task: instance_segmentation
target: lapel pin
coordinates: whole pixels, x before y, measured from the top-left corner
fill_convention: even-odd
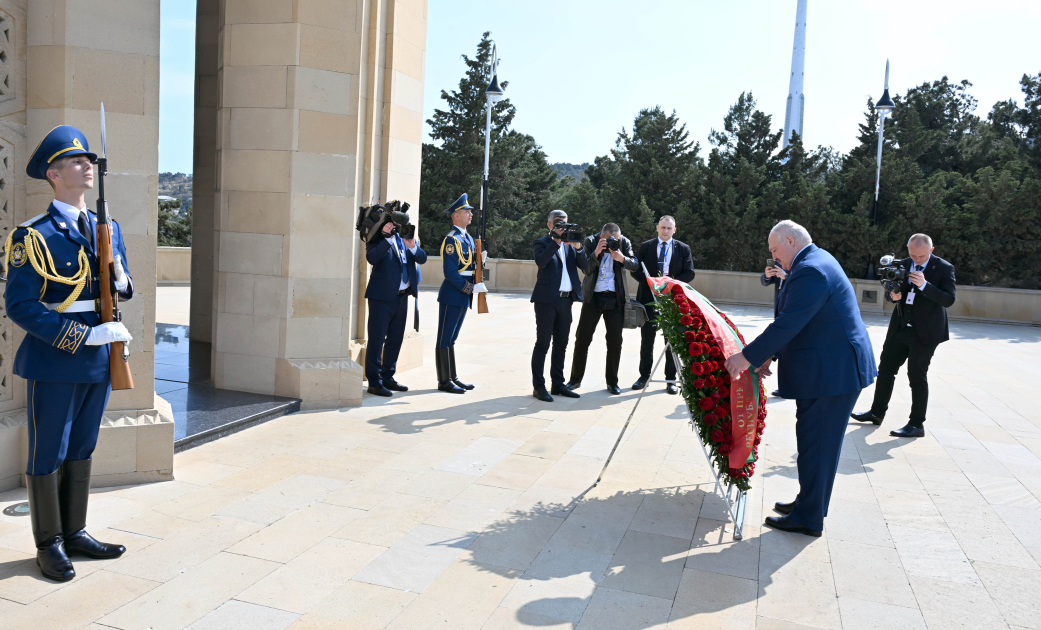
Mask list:
[[[66,223],[62,222],[59,222],[59,226],[64,229],[67,229],[67,227]]]

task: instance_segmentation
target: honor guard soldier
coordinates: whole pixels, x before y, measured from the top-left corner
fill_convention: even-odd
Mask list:
[[[473,389],[473,385],[460,382],[457,377],[454,346],[468,309],[472,306],[473,294],[487,291],[483,283],[474,284],[474,272],[479,261],[475,260],[475,244],[466,229],[472,220],[473,212],[465,192],[444,211],[450,216],[454,226],[443,241],[441,248],[444,278],[438,294],[439,316],[436,350],[436,365],[439,390],[459,394]]]
[[[99,313],[101,293],[96,216],[85,208],[84,193],[94,186],[93,164],[98,157],[89,151],[86,136],[76,128],[62,125],[51,130],[36,149],[25,169],[29,177],[48,181],[54,191],[54,200],[45,212],[22,224],[7,237],[4,260],[8,275],[4,302],[10,319],[27,332],[15,356],[14,373],[26,380],[28,425],[27,490],[38,565],[45,577],[63,582],[76,576],[70,557],[116,558],[126,550],[123,546],[98,542],[85,531],[92,457],[110,390],[109,343],[132,340],[122,322],[103,323]],[[126,252],[119,225],[112,221],[113,279],[121,300],[131,298],[134,284],[125,268]]]

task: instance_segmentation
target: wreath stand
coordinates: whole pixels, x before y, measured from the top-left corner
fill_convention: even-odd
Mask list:
[[[716,489],[725,502],[729,516],[734,524],[734,540],[741,540],[743,536],[743,528],[746,511],[747,491],[741,491],[731,483],[727,484],[725,490],[718,471],[714,467],[711,456],[711,449],[706,445],[697,429],[693,415],[688,407],[689,422],[698,438],[703,453],[714,478]],[[609,455],[601,472],[593,486],[594,488],[599,484],[621,441],[650,383],[663,383],[681,385],[677,380],[648,378]],[[677,374],[682,373],[681,363],[666,340],[666,345],[655,363],[651,373],[651,378],[655,375],[662,360],[667,353],[675,368]]]

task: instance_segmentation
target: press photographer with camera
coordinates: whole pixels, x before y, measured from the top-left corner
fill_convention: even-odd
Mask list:
[[[368,303],[367,341],[365,369],[369,393],[390,398],[393,391],[405,392],[409,389],[395,380],[396,363],[401,349],[408,313],[408,295],[418,298],[418,264],[426,263],[427,255],[421,248],[415,234],[415,227],[409,220],[407,203],[390,202],[383,206],[375,205],[363,209],[358,225],[366,244],[366,259],[372,268],[365,294]]]
[[[767,265],[764,272],[761,276],[761,283],[764,287],[772,284],[774,288],[774,316],[776,320],[778,313],[778,306],[781,287],[787,276],[787,271],[783,268],[779,262],[772,258],[767,260]],[[771,392],[771,396],[779,397],[779,390],[775,390]]]
[[[618,371],[620,360],[624,322],[624,305],[628,298],[625,283],[624,270],[635,271],[639,266],[633,254],[630,241],[622,235],[619,225],[607,222],[599,234],[590,235],[584,242],[583,249],[586,256],[586,263],[583,269],[585,276],[582,282],[582,306],[576,333],[576,343],[568,389],[574,390],[580,387],[585,371],[589,347],[599,320],[603,318],[606,330],[607,353],[605,375],[608,391],[616,396],[622,392],[618,386]]]
[[[583,299],[577,273],[577,267],[586,268],[587,258],[582,246],[583,236],[577,225],[568,223],[566,213],[560,209],[549,212],[547,223],[549,234],[534,241],[533,250],[534,259],[539,270],[536,283],[530,301],[534,304],[537,338],[533,351],[531,363],[535,398],[547,402],[553,402],[551,394],[546,390],[544,374],[545,360],[552,340],[551,376],[552,394],[573,398],[581,397],[569,389],[565,383],[563,373],[566,349],[572,320],[572,303]]]
[[[870,411],[851,414],[853,419],[880,425],[886,414],[898,371],[906,360],[912,399],[909,421],[904,427],[890,432],[894,437],[923,437],[928,398],[927,371],[936,347],[950,338],[946,309],[955,303],[955,270],[952,264],[932,254],[934,249],[932,240],[927,234],[913,234],[907,244],[909,258],[893,262],[891,256],[884,257],[878,272],[888,292],[887,299],[896,303],[880,358],[874,399]]]

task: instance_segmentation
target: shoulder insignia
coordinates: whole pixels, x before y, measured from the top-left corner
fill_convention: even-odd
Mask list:
[[[38,215],[19,225],[18,227],[23,228],[30,227],[39,220],[49,215],[49,213],[45,212]]]
[[[15,243],[12,248],[10,259],[10,264],[15,267],[20,267],[24,265],[27,260],[27,256],[24,245],[23,243]]]
[[[455,251],[455,246],[451,244],[447,244],[445,249],[446,253],[450,255],[454,255]]]

